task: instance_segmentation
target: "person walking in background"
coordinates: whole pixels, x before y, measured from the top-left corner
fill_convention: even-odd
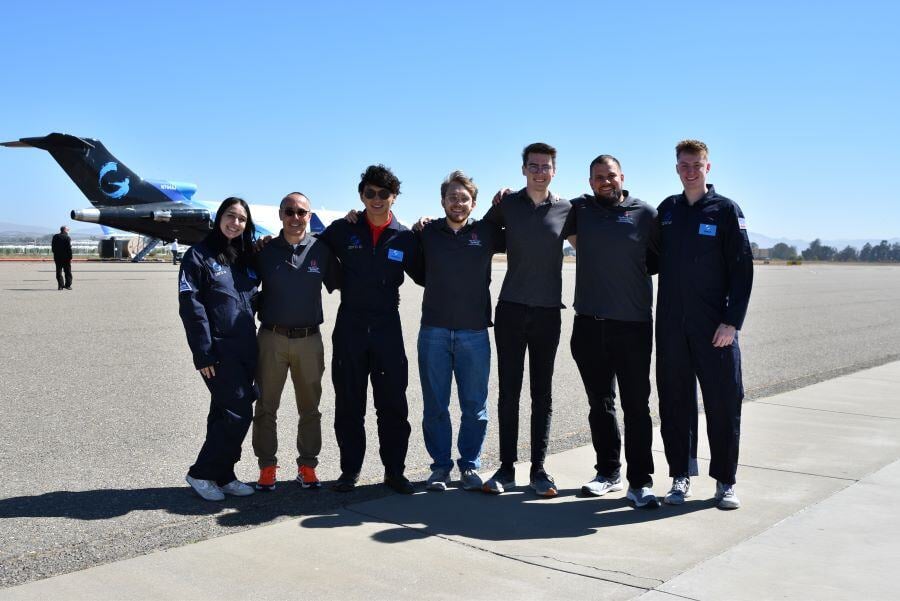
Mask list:
[[[257,360],[257,340],[253,306],[259,281],[250,265],[255,229],[247,202],[232,196],[222,202],[216,214],[213,229],[204,240],[190,248],[183,258],[179,276],[179,310],[195,365],[211,394],[205,441],[194,464],[189,469],[186,480],[198,495],[207,500],[220,501],[227,495],[246,496],[254,493],[254,488],[236,479],[234,467],[241,457],[241,446],[251,424],[257,392],[254,382]]]
[[[52,236],[51,247],[55,264],[56,278],[58,285],[58,290],[72,290],[72,274],[71,267],[72,255],[71,240],[68,233],[70,229],[66,226],[60,226],[60,232]]]
[[[172,255],[172,264],[177,265],[179,247],[177,238],[172,241],[170,245],[170,251]]]

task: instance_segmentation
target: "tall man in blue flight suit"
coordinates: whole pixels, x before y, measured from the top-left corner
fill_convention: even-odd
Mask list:
[[[400,192],[400,180],[384,165],[372,165],[362,175],[357,190],[366,209],[356,223],[341,219],[331,224],[320,236],[340,261],[343,275],[340,304],[333,333],[332,375],[335,392],[335,432],[340,451],[341,475],[333,487],[340,492],[347,492],[355,488],[364,459],[366,443],[364,424],[367,398],[367,379],[371,378],[377,420],[381,459],[385,469],[385,484],[400,494],[412,494],[415,488],[403,474],[410,432],[406,394],[408,371],[399,314],[399,288],[404,279],[404,271],[410,269],[417,246],[413,233],[397,222],[390,209]]]
[[[738,334],[747,312],[753,277],[752,255],[743,213],[735,202],[719,194],[705,181],[710,168],[707,145],[697,140],[684,140],[676,146],[677,170],[684,188],[683,193],[668,197],[658,208],[660,235],[660,259],[657,313],[657,385],[659,394],[661,430],[673,485],[665,499],[668,504],[681,504],[691,492],[689,473],[693,417],[696,411],[696,380],[702,389],[711,457],[709,473],[717,482],[715,499],[721,509],[737,509],[741,505],[734,488],[738,460],[741,406],[743,391]]]

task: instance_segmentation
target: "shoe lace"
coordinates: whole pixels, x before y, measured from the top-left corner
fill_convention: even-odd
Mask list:
[[[680,477],[674,479],[672,490],[679,492],[683,494],[686,493],[689,487],[689,479],[684,477]]]
[[[264,482],[269,481],[274,481],[276,477],[276,471],[279,466],[269,466],[261,468],[260,481]]]

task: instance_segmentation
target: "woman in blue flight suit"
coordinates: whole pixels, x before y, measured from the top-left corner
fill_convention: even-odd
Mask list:
[[[183,256],[179,279],[179,312],[184,325],[194,364],[211,393],[211,403],[207,421],[206,438],[195,463],[190,467],[186,480],[201,497],[207,500],[223,500],[226,494],[244,496],[254,493],[253,488],[237,480],[233,467],[240,459],[241,447],[252,421],[252,405],[258,395],[254,380],[257,357],[256,331],[253,303],[260,281],[249,265],[255,230],[247,203],[239,198],[231,197],[222,202],[217,212],[212,232],[201,242],[190,248]]]

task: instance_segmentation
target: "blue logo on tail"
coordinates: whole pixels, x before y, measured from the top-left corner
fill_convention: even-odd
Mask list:
[[[108,197],[114,199],[118,199],[123,197],[128,194],[130,185],[130,179],[128,176],[122,181],[117,182],[109,181],[105,183],[106,186],[115,188],[113,192],[108,192],[104,187],[104,178],[107,174],[116,172],[118,167],[117,162],[107,162],[101,169],[99,173],[98,182],[99,188],[102,193]]]

